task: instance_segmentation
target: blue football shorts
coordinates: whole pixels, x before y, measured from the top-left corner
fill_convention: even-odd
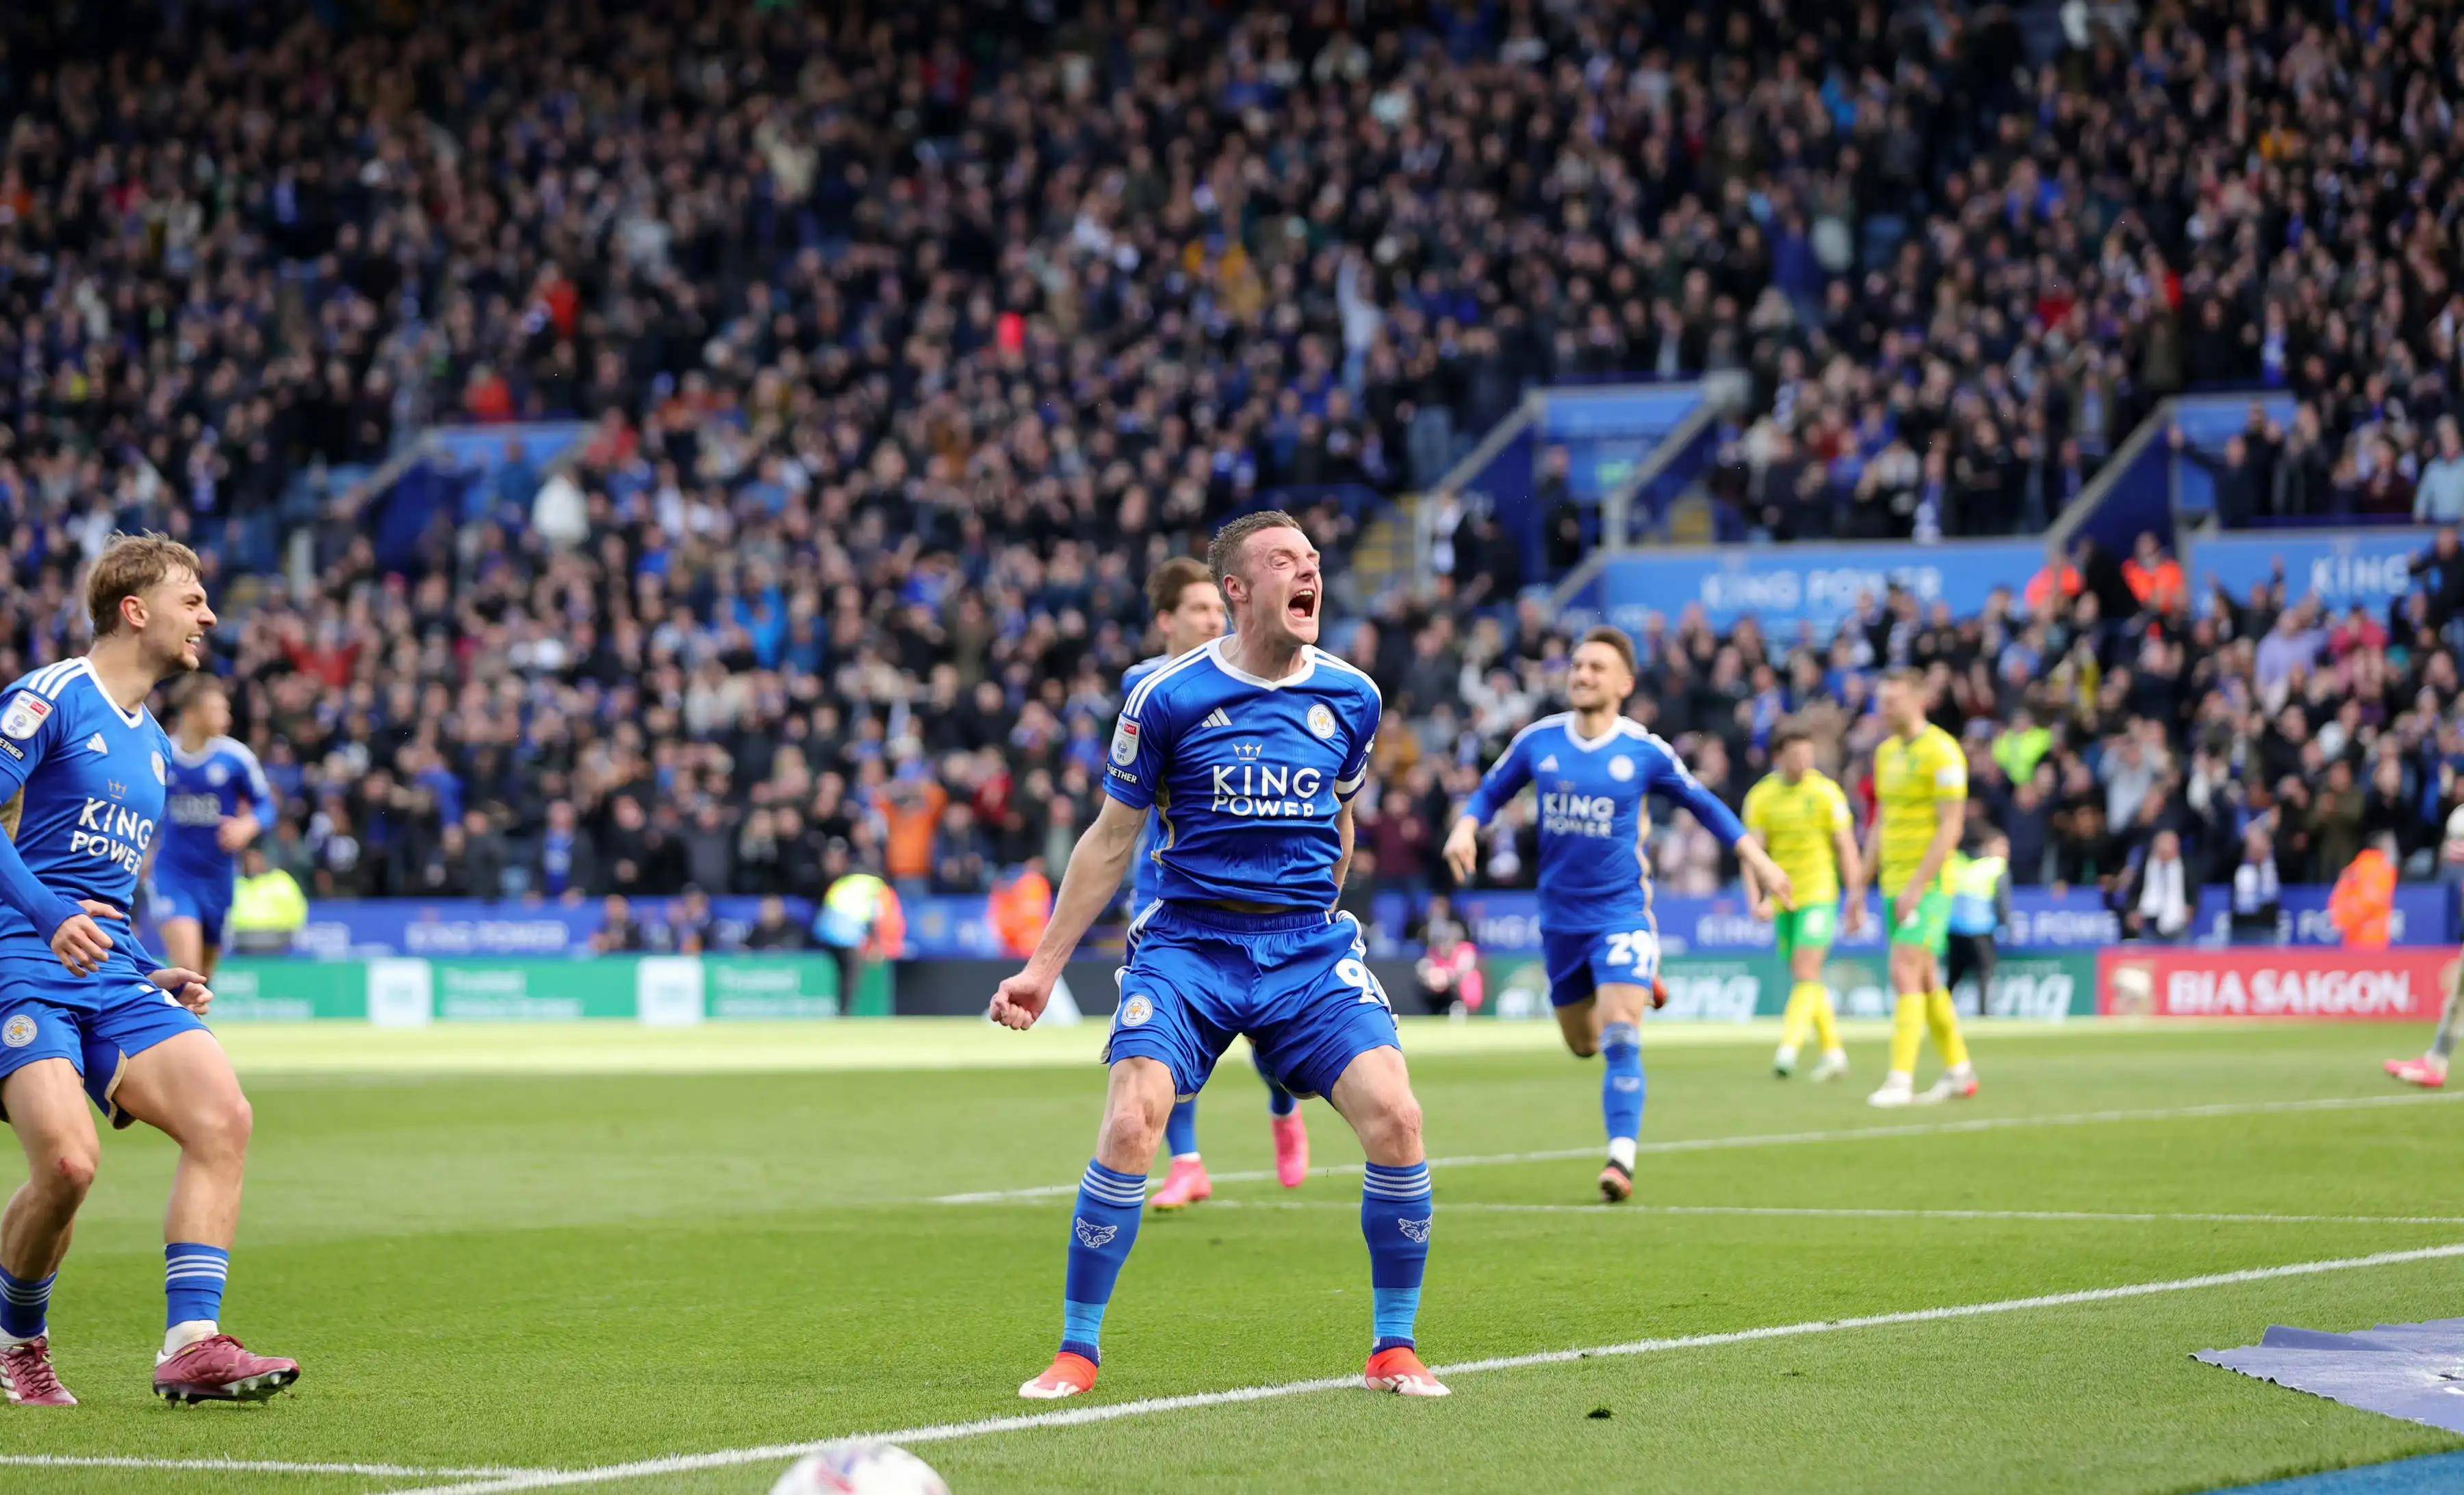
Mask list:
[[[158,868],[155,877],[153,915],[156,923],[174,918],[194,918],[202,925],[204,943],[218,950],[225,942],[233,888],[230,878],[212,879],[187,878]]]
[[[207,1031],[205,1023],[136,969],[136,962],[121,949],[94,976],[78,978],[56,965],[47,972],[33,970],[29,961],[11,961],[0,969],[0,1083],[24,1066],[47,1059],[66,1059],[79,1071],[86,1091],[115,1128],[125,1128],[133,1119],[116,1106],[114,1097],[128,1060],[168,1039],[189,1031]]]
[[[1586,932],[1543,933],[1544,955],[1552,1006],[1562,1008],[1593,1000],[1599,985],[1629,984],[1649,987],[1658,973],[1661,956],[1659,937],[1645,918],[1639,916],[1631,927]]]
[[[1325,1095],[1357,1056],[1380,1047],[1401,1047],[1387,996],[1366,963],[1361,929],[1350,914],[1305,912],[1280,915],[1253,915],[1164,902],[1146,911],[1133,930],[1130,963],[1119,973],[1120,996],[1105,1054],[1106,1064],[1145,1056],[1167,1066],[1179,1098],[1195,1097],[1236,1035],[1248,1037],[1265,1072],[1297,1095]]]

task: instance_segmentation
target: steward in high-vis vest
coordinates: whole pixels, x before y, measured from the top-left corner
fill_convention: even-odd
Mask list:
[[[1987,834],[1976,857],[1954,852],[1948,873],[1951,900],[1947,955],[1947,983],[1955,994],[1964,976],[1974,977],[1979,1016],[1988,1013],[1991,981],[1998,959],[1996,934],[2011,918],[2007,838],[1997,831]]]

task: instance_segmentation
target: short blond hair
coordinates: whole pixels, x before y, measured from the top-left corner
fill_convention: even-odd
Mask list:
[[[99,639],[117,631],[121,622],[121,605],[126,599],[144,594],[180,570],[202,579],[204,569],[196,553],[187,546],[162,534],[150,532],[137,535],[116,534],[89,571],[86,587],[87,607],[95,635]]]

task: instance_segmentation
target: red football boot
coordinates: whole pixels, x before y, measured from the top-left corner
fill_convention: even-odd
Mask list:
[[[0,1391],[5,1391],[8,1403],[25,1406],[58,1407],[78,1405],[76,1397],[62,1387],[52,1366],[47,1336],[38,1336],[0,1349]]]
[[[295,1360],[253,1354],[229,1334],[216,1333],[193,1342],[157,1364],[153,1382],[155,1394],[178,1404],[209,1400],[250,1401],[266,1399],[296,1382],[302,1373]]]
[[[1309,1167],[1309,1140],[1306,1123],[1300,1111],[1296,1110],[1288,1114],[1271,1117],[1271,1124],[1276,1174],[1279,1183],[1287,1189],[1298,1189],[1306,1181]]]
[[[1407,1396],[1442,1397],[1450,1395],[1449,1389],[1436,1379],[1410,1346],[1397,1346],[1371,1355],[1364,1373],[1364,1382],[1370,1390],[1391,1392]]]
[[[1090,1391],[1097,1379],[1098,1370],[1096,1363],[1071,1352],[1063,1351],[1057,1353],[1051,1366],[1038,1376],[1023,1384],[1018,1393],[1024,1399],[1059,1399]]]

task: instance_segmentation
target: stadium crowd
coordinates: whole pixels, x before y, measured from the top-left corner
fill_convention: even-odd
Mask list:
[[[1427,487],[1533,382],[1740,368],[1754,376],[1757,417],[1735,444],[1733,497],[1771,534],[1962,534],[2051,514],[2157,396],[2197,381],[2253,379],[2300,395],[2294,429],[2253,434],[2249,514],[2453,507],[2459,301],[2453,8],[2345,22],[2321,6],[2168,5],[2128,35],[2087,31],[2033,72],[2013,20],[1951,8],[1475,5],[809,7],[662,0],[619,9],[570,3],[517,39],[485,4],[375,9],[348,30],[282,6],[166,8],[161,29],[112,28],[97,7],[27,19],[0,56],[0,503],[14,583],[0,605],[0,675],[76,647],[75,568],[115,528],[162,527],[219,556],[239,717],[288,809],[268,851],[319,894],[806,892],[859,865],[914,886],[973,892],[1032,857],[1056,868],[1091,806],[1119,670],[1147,651],[1141,577],[1226,514],[1284,490],[1338,563],[1372,492]],[[2201,621],[2134,628],[2135,598],[2102,588],[2045,618],[1925,619],[1897,598],[1836,643],[1716,637],[1682,619],[1646,639],[1648,712],[1733,800],[1781,713],[1857,713],[1879,665],[1936,665],[2024,881],[2120,879],[2161,822],[2214,868],[2257,825],[2292,882],[2405,806],[2412,845],[2453,795],[2453,650],[2423,647],[2415,618],[2305,620],[2297,599],[2238,600]],[[1390,886],[1436,879],[1435,834],[1482,749],[1550,697],[1565,638],[1516,594],[1514,552],[1475,514],[1458,539],[1484,560],[1460,592],[1377,601],[1352,651],[1375,667],[1400,716],[1360,869]],[[431,423],[559,413],[595,423],[575,463],[547,473],[512,451],[466,513],[440,513],[408,560],[379,555],[377,495],[317,481]],[[309,535],[304,589],[237,563],[269,515]],[[1677,829],[1661,869],[1680,889],[1718,876],[1717,857]],[[1530,862],[1507,837],[1489,872],[1511,882]],[[2420,605],[2453,612],[2452,565]]]

